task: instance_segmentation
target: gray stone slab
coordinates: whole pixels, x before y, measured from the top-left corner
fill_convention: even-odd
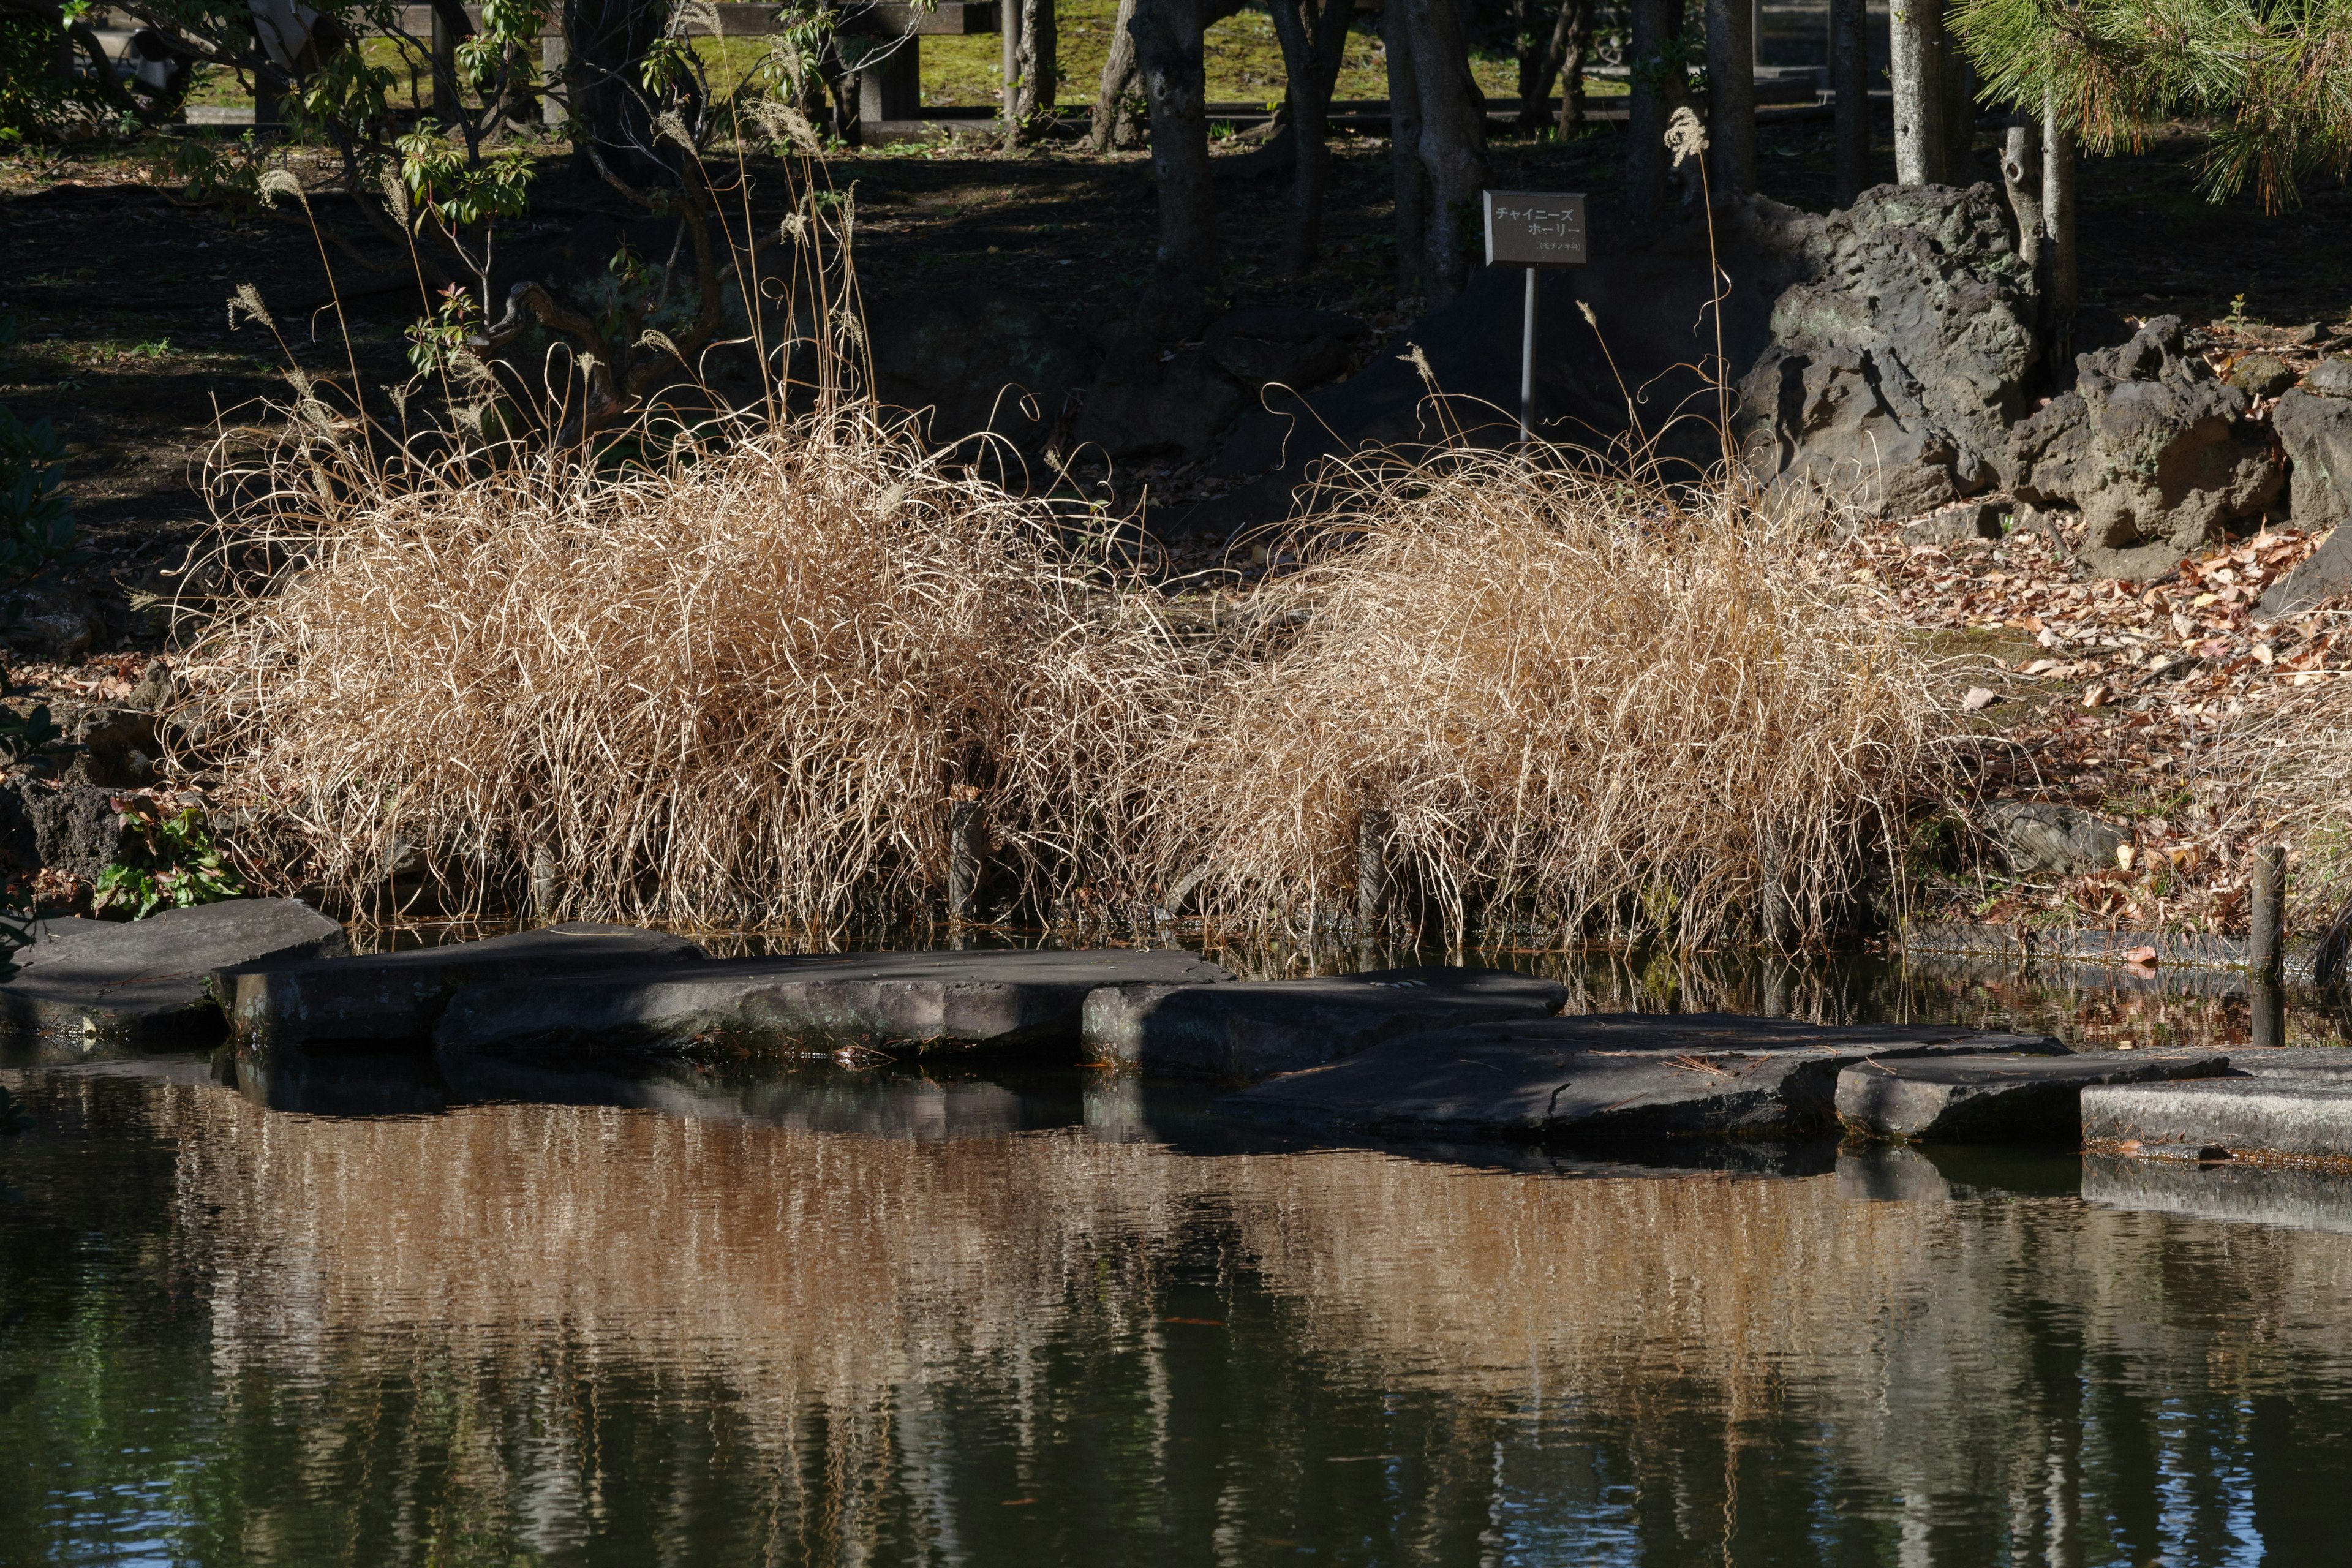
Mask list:
[[[1912,1060],[1881,1057],[1841,1071],[1836,1082],[1835,1105],[1839,1122],[1850,1133],[1899,1141],[2032,1141],[2075,1138],[2080,1125],[2080,1095],[2086,1086],[2220,1077],[2230,1069],[2231,1056],[2213,1050],[2135,1050],[2059,1057],[2002,1053]]]
[[[434,1034],[437,1048],[453,1051],[660,1049],[704,1044],[766,1045],[786,1040],[838,1044],[1076,1047],[1087,995],[1106,985],[1231,983],[1229,973],[1186,952],[1129,950],[1045,951],[982,950],[961,952],[852,953],[718,961],[688,966],[468,986],[453,998]]]
[[[1223,984],[1106,988],[1087,996],[1084,1013],[1083,1041],[1088,1058],[1158,1073],[1247,1081],[1342,1059],[1383,1040],[1462,1026],[1542,1018],[1558,1013],[1568,998],[1565,986],[1554,981],[1497,969],[1419,966],[1335,977]]]
[[[2352,1173],[2239,1162],[2207,1163],[2093,1154],[2083,1159],[2082,1194],[2086,1201],[2111,1207],[2221,1222],[2254,1223],[2352,1235]]]
[[[695,943],[667,932],[617,925],[573,922],[477,941],[373,955],[224,968],[215,978],[215,989],[227,1013],[232,1037],[242,1050],[269,1050],[303,1046],[410,1044],[429,1050],[432,1032],[450,997],[466,985],[540,979],[699,962],[707,956]]]
[[[1721,1015],[1632,1015],[1621,1013],[1464,1028],[1389,1041],[1340,1062],[1277,1078],[1218,1100],[1219,1113],[1264,1124],[1373,1131],[1391,1136],[1553,1137],[1574,1140],[1672,1135],[1810,1136],[1833,1131],[1835,1083],[1840,1071],[1871,1059],[1990,1052],[2066,1055],[2065,1047],[2046,1037],[1923,1026],[1823,1026],[1791,1020]]]
[[[2082,1098],[2081,1134],[2085,1151],[2169,1159],[2251,1158],[2352,1163],[2352,1083],[2309,1078],[2231,1078],[2180,1083],[2132,1085],[2084,1089]]]
[[[2338,1079],[2352,1082],[2352,1047],[2243,1047],[2231,1048],[2231,1077]]]
[[[23,950],[16,955],[14,976],[0,985],[0,1024],[11,1044],[50,1059],[71,1059],[103,1050],[191,1048],[217,1043],[226,1026],[206,982],[220,968],[266,961],[311,958],[348,952],[346,936],[339,923],[293,900],[239,900],[169,911],[133,922],[78,930]]]

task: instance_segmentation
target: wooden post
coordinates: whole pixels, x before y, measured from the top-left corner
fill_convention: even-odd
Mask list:
[[[1358,921],[1360,936],[1368,939],[1383,926],[1390,897],[1391,880],[1387,857],[1388,843],[1393,833],[1393,812],[1384,808],[1366,808],[1360,816],[1356,838],[1358,882]]]
[[[976,798],[961,798],[950,801],[949,826],[948,915],[951,927],[975,923],[977,900],[985,865],[986,821],[983,805]]]
[[[2252,1019],[2252,1045],[2259,1048],[2277,1047],[2285,1045],[2284,991],[2280,984],[2257,980],[2249,987]]]
[[[1840,205],[1850,205],[1870,184],[1870,110],[1868,93],[1868,34],[1866,0],[1830,0],[1830,83],[1834,100],[1837,195]]]
[[[559,910],[562,900],[560,875],[554,853],[549,845],[541,843],[534,846],[530,868],[531,898],[534,915],[541,921],[552,919]]]
[[[2285,908],[2284,849],[2279,845],[2267,845],[2256,848],[2252,864],[2247,968],[2249,977],[2258,983],[2275,984],[2280,975]]]

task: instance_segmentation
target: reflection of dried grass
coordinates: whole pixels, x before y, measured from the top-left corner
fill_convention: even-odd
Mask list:
[[[1819,931],[1848,891],[1879,830],[1927,783],[1928,743],[1939,721],[1922,667],[1886,617],[1871,617],[1802,521],[1755,516],[1728,490],[1697,496],[1691,511],[1660,490],[1606,478],[1525,469],[1503,456],[1455,455],[1441,464],[1363,478],[1301,543],[1307,569],[1266,589],[1260,656],[1233,671],[1159,808],[1163,875],[1204,868],[1203,905],[1238,919],[1349,900],[1358,814],[1380,806],[1394,813],[1394,850],[1461,934],[1478,901],[1514,914],[1526,906],[1557,928],[1665,929],[1690,942],[1780,918],[1790,930]]]
[[[287,546],[304,568],[233,607],[194,652],[232,796],[269,809],[325,883],[352,892],[379,878],[397,839],[471,885],[509,894],[536,858],[572,912],[724,926],[899,918],[920,908],[945,868],[943,801],[956,790],[976,791],[1008,836],[1001,859],[1051,893],[1078,868],[1114,862],[1131,770],[1158,750],[1169,650],[1157,616],[1057,537],[1050,514],[950,468],[859,415],[828,415],[714,452],[687,452],[667,470],[608,479],[561,460],[370,490]]]
[[[407,844],[478,900],[516,900],[535,861],[571,913],[719,927],[873,923],[925,916],[945,875],[947,800],[974,791],[1035,905],[1130,915],[1167,900],[1244,926],[1315,919],[1351,906],[1359,814],[1393,812],[1393,858],[1458,941],[1474,923],[1663,933],[1688,944],[1747,928],[1818,934],[1923,788],[1937,712],[1917,658],[1863,609],[1801,522],[1756,517],[1729,491],[1682,501],[1654,488],[1461,453],[1339,487],[1297,574],[1266,586],[1236,640],[1198,647],[1171,635],[1152,596],[1069,544],[1050,510],[957,472],[856,410],[827,413],[646,472],[604,478],[560,461],[383,484],[347,475],[278,548],[296,562],[212,626],[193,660],[229,795],[274,823],[280,851],[354,896]]]

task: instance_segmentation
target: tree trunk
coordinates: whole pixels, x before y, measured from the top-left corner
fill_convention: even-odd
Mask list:
[[[2041,136],[2038,120],[2021,116],[2006,131],[2000,165],[2006,194],[2016,223],[2020,258],[2039,275],[2045,247]]]
[[[1966,185],[1974,183],[1975,94],[1976,75],[1956,35],[1948,26],[1942,29],[1942,52],[1944,67],[1944,109],[1948,144],[1946,183]]]
[[[999,10],[1010,20],[1017,16],[1012,50],[1012,72],[1007,78],[1004,100],[1008,146],[1034,140],[1055,106],[1057,88],[1056,32],[1054,0],[1004,0]]]
[[[1452,299],[1465,286],[1471,263],[1471,241],[1487,174],[1483,98],[1472,75],[1454,0],[1401,0],[1411,34],[1421,110],[1420,159],[1428,176],[1429,215],[1425,226],[1424,282],[1433,304]]]
[[[1023,54],[1020,37],[1023,16],[1022,0],[998,0],[1000,43],[1000,126],[1008,142],[1016,139],[1019,132],[1018,101]]]
[[[1584,66],[1591,50],[1593,24],[1594,0],[1565,0],[1560,16],[1566,30],[1560,58],[1559,79],[1562,101],[1558,121],[1559,136],[1564,140],[1582,122],[1584,105]]]
[[[1344,54],[1353,0],[1269,0],[1269,9],[1285,58],[1294,178],[1293,224],[1285,266],[1292,277],[1303,273],[1316,258],[1328,184],[1328,114],[1330,97]]]
[[[1948,183],[1949,142],[1944,110],[1942,0],[1896,0],[1889,17],[1897,184],[1907,185]]]
[[[1397,284],[1400,299],[1419,295],[1424,287],[1423,261],[1427,243],[1427,182],[1421,159],[1420,99],[1410,31],[1404,17],[1405,0],[1385,0],[1381,15],[1390,105]]]
[[[1840,205],[1848,205],[1873,183],[1870,174],[1871,113],[1868,94],[1868,34],[1866,0],[1830,0],[1831,33],[1831,85],[1834,98],[1837,193]]]
[[[1753,0],[1706,0],[1706,41],[1709,96],[1710,185],[1715,194],[1747,193],[1754,188],[1756,138]]]
[[[1666,163],[1664,134],[1673,109],[1682,97],[1685,78],[1675,46],[1681,10],[1681,0],[1631,0],[1630,85],[1625,200],[1628,216],[1638,226],[1654,225],[1664,213]]]
[[[667,168],[652,143],[648,101],[639,89],[645,57],[665,30],[667,6],[641,0],[565,0],[564,28],[569,43],[572,100],[585,142],[576,144],[584,165],[591,148],[601,152],[608,166],[617,173],[643,174]]]
[[[2045,105],[2042,130],[2042,216],[2045,232],[2044,271],[2046,279],[2044,303],[2053,377],[2060,387],[2071,385],[2074,378],[2072,331],[2078,303],[2078,287],[2075,213],[2076,148],[2074,135],[2060,121],[2053,100]]]
[[[1132,145],[1132,138],[1122,139],[1121,132],[1131,117],[1122,105],[1132,93],[1138,73],[1133,38],[1129,30],[1137,0],[1120,0],[1091,119],[1088,146],[1098,154],[1116,145]]]
[[[1560,0],[1554,10],[1552,26],[1538,44],[1533,34],[1541,16],[1534,10],[1536,0],[1521,0],[1522,50],[1518,60],[1520,100],[1517,124],[1520,132],[1533,136],[1552,118],[1547,112],[1549,97],[1565,68],[1572,71],[1572,79],[1563,85],[1563,115],[1570,93],[1580,97],[1583,52],[1590,35],[1590,0]],[[1564,119],[1558,122],[1563,125],[1574,122]]]
[[[1153,278],[1139,318],[1139,330],[1153,336],[1189,331],[1206,311],[1204,292],[1213,277],[1216,256],[1214,200],[1209,164],[1205,105],[1203,7],[1200,0],[1138,0],[1129,26],[1150,105],[1151,157],[1160,212],[1160,235]]]

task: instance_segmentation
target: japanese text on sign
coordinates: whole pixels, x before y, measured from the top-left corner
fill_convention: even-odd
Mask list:
[[[1586,197],[1581,194],[1489,191],[1485,193],[1486,260],[1489,265],[1550,267],[1582,265],[1587,261]]]

